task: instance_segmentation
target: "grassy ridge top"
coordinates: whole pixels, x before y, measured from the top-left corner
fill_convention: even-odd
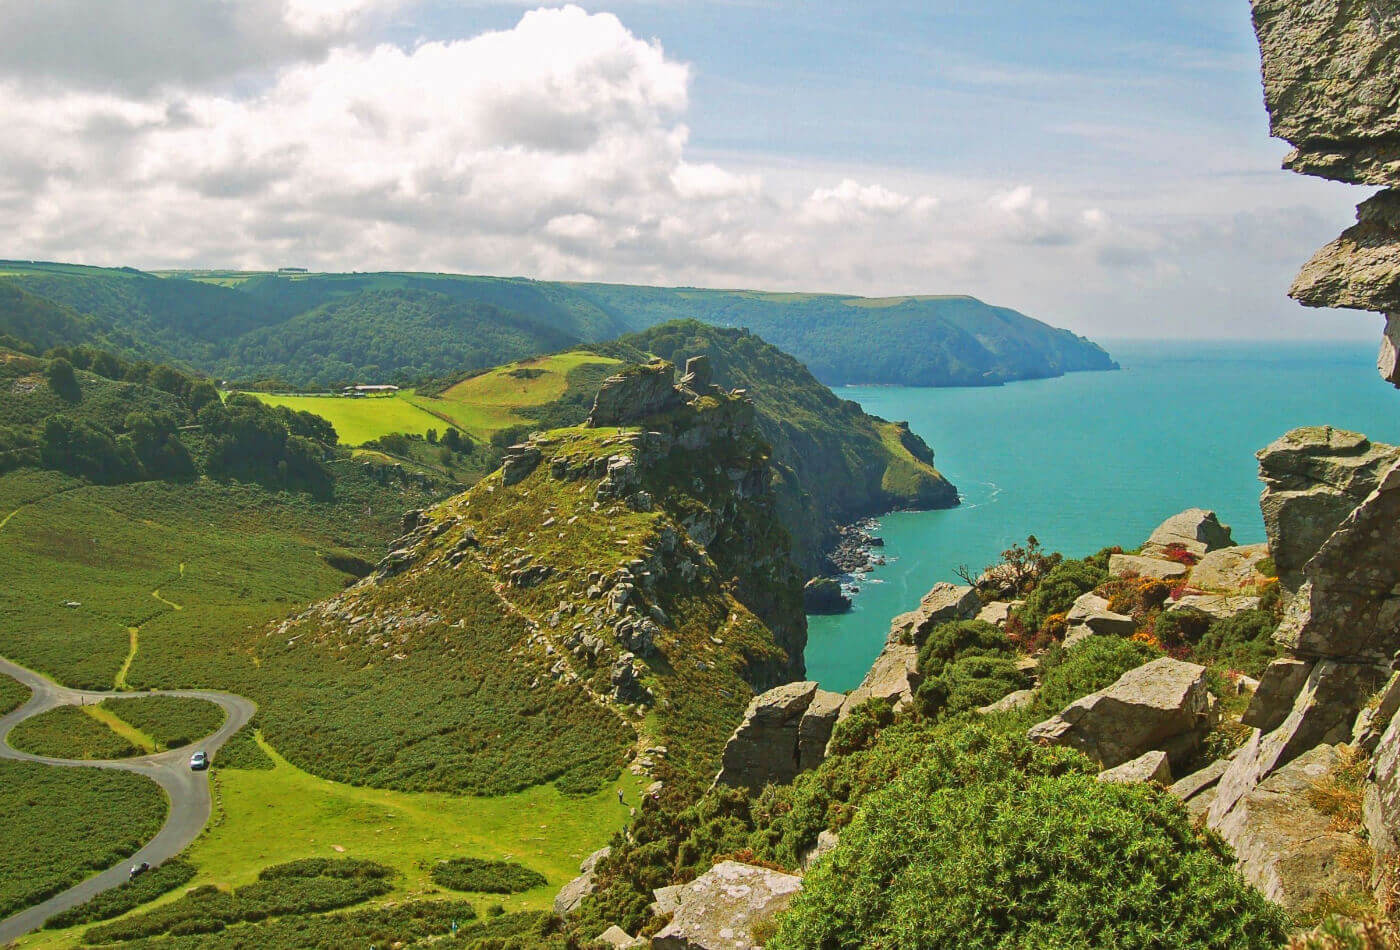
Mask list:
[[[1116,368],[1103,349],[1068,331],[970,297],[928,295],[876,298],[841,295],[552,282],[523,279],[423,273],[307,274],[177,271],[160,277],[135,271],[25,262],[0,262],[0,285],[12,288],[9,301],[0,292],[0,332],[23,337],[28,313],[42,306],[61,310],[62,343],[104,343],[138,355],[165,355],[207,372],[242,381],[277,379],[299,386],[325,386],[368,380],[405,383],[562,349],[579,342],[597,342],[680,318],[752,329],[808,365],[818,378],[831,385],[860,382],[924,385],[990,385],[1075,371]]]

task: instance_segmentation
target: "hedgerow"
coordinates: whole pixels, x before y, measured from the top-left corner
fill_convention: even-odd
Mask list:
[[[209,884],[195,889],[176,901],[134,917],[90,929],[83,935],[86,943],[125,941],[168,933],[174,935],[217,932],[234,923],[259,921],[267,918],[317,913],[349,906],[392,891],[392,868],[373,862],[348,859],[306,859],[266,868],[254,883],[225,892]]]
[[[135,698],[108,699],[101,702],[103,707],[152,738],[160,747],[168,749],[181,747],[212,735],[223,723],[226,714],[218,704],[195,698],[164,696],[148,696]]]
[[[768,946],[776,950],[822,947],[978,948],[1092,946],[1124,948],[1202,947],[1275,948],[1287,935],[1288,917],[1245,882],[1231,866],[1227,849],[1216,836],[1194,830],[1180,803],[1152,787],[1098,782],[1089,774],[1012,774],[995,761],[987,761],[973,781],[950,781],[943,762],[925,761],[867,799],[835,850],[814,867]]]
[[[432,871],[432,879],[439,885],[456,891],[503,894],[517,893],[548,884],[546,878],[537,872],[515,862],[487,860],[465,857],[450,860],[437,864]]]
[[[138,851],[159,829],[168,810],[164,794],[154,782],[132,773],[86,768],[58,768],[37,763],[0,761],[0,827],[8,831],[0,837],[0,918],[45,899]]]
[[[112,889],[103,892],[78,906],[50,917],[44,924],[44,929],[63,929],[81,924],[107,920],[120,916],[186,883],[195,876],[196,870],[193,865],[178,859],[173,859]]]

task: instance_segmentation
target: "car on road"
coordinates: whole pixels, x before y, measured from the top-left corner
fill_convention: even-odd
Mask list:
[[[196,771],[207,769],[209,765],[209,760],[206,752],[201,750],[194,753],[190,759],[190,766],[191,770]]]
[[[129,871],[129,879],[133,879],[150,870],[151,865],[147,862],[142,862],[132,866]]]

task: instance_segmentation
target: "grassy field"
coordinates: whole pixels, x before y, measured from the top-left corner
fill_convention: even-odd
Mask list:
[[[0,761],[0,827],[6,830],[0,837],[0,918],[35,903],[132,854],[155,834],[165,817],[167,806],[164,794],[154,782],[133,774],[83,768],[59,768],[33,763]]]
[[[430,428],[441,432],[450,424],[420,408],[410,393],[405,392],[390,396],[355,398],[332,396],[275,395],[259,393],[250,393],[265,403],[313,413],[327,419],[334,427],[343,445],[357,446],[383,435],[398,433],[425,435]]]
[[[341,478],[333,502],[241,484],[202,480],[194,484],[144,483],[110,487],[75,487],[75,482],[19,470],[0,477],[0,510],[13,513],[1,531],[0,571],[7,579],[9,597],[0,600],[0,654],[76,687],[110,688],[125,667],[125,686],[223,686],[252,661],[240,647],[246,633],[270,619],[341,589],[348,577],[325,561],[324,553],[343,548],[372,561],[381,556],[384,541],[396,531],[401,512],[426,500],[423,493],[374,485],[366,479]],[[351,471],[360,465],[347,460],[338,464]]]
[[[130,698],[104,700],[98,710],[109,712],[150,738],[158,749],[178,748],[213,734],[223,724],[225,717],[223,709],[217,705],[201,699],[164,696],[147,696]]]

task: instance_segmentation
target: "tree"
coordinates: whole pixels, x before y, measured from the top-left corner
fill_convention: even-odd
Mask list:
[[[48,368],[47,377],[49,383],[54,392],[67,401],[76,403],[81,397],[81,390],[72,364],[66,359],[60,357],[51,361]]]

